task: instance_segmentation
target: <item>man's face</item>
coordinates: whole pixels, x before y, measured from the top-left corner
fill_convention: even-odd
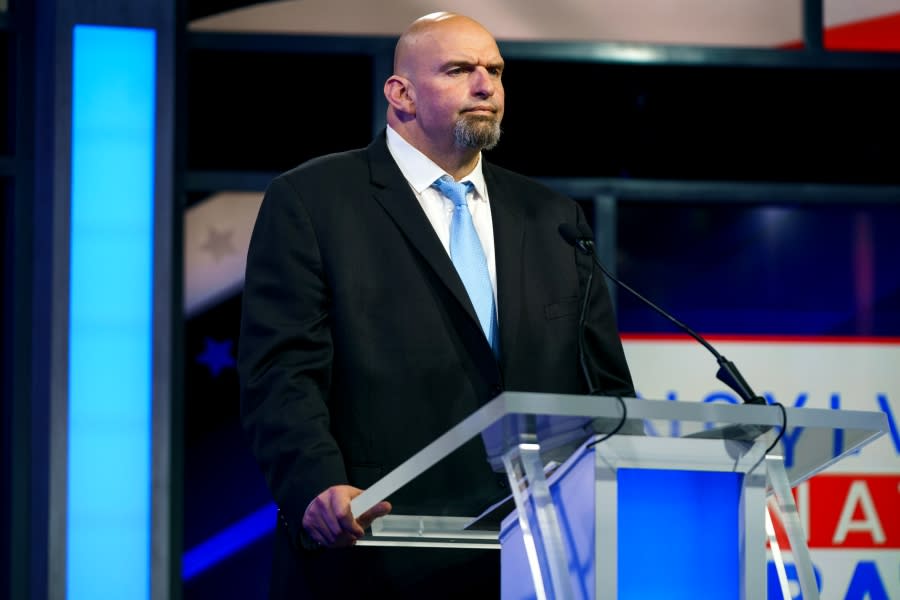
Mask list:
[[[501,80],[503,60],[491,35],[476,24],[463,20],[449,20],[423,34],[414,57],[415,70],[411,78],[413,82],[416,117],[425,135],[436,144],[445,144],[452,139],[458,148],[489,149],[498,143],[504,107],[504,92]]]

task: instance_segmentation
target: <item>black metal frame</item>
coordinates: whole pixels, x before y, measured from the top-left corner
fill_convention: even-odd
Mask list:
[[[582,42],[498,41],[501,52],[505,58],[642,65],[680,66],[776,67],[817,69],[900,68],[900,57],[897,53],[832,51],[810,48],[794,50],[765,48],[648,44],[617,42]],[[240,50],[246,52],[262,52],[344,54],[392,55],[396,38],[376,36],[339,36],[214,32],[189,32],[190,48],[216,50]]]

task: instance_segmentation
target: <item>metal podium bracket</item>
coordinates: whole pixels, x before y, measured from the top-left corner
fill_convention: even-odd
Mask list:
[[[574,598],[568,571],[567,555],[563,544],[559,520],[545,475],[540,452],[540,445],[536,443],[520,443],[504,454],[503,461],[515,502],[529,566],[538,600],[568,600]]]
[[[789,540],[803,598],[807,600],[819,600],[819,594],[814,575],[811,558],[797,508],[793,496],[782,456],[778,455],[766,455],[766,470],[769,484],[774,495],[778,511]],[[773,552],[777,569],[784,570],[782,552]]]

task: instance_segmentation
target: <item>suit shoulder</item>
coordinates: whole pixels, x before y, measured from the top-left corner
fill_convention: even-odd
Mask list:
[[[278,175],[274,180],[287,182],[295,188],[306,187],[312,183],[323,184],[336,184],[342,181],[353,180],[357,177],[368,177],[368,163],[365,149],[355,149],[319,156],[308,160],[293,168]]]

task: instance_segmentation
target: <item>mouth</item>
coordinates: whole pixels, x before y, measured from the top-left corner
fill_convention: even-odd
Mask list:
[[[469,113],[487,115],[493,115],[497,113],[497,108],[492,106],[477,106],[466,109],[461,112],[465,113]]]

